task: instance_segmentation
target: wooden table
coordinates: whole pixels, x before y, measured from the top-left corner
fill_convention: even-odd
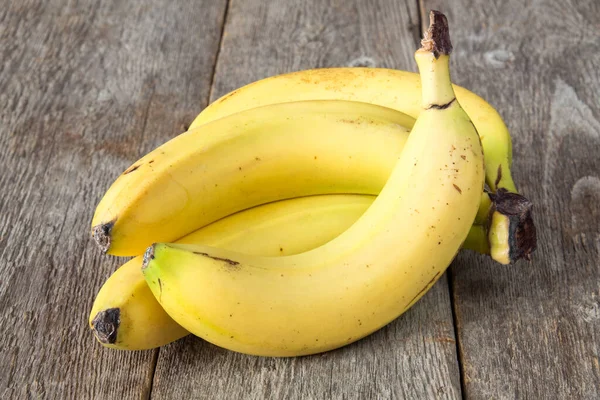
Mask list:
[[[0,10],[0,350],[0,398],[83,399],[381,399],[394,398],[417,399],[599,399],[600,390],[600,1],[488,1],[338,0],[177,0],[120,1],[64,0],[5,0]],[[181,132],[210,101],[249,82],[275,74],[314,67],[363,65],[415,70],[413,55],[424,27],[426,11],[435,7],[448,14],[454,46],[453,80],[485,97],[503,115],[514,139],[514,176],[520,191],[533,201],[539,244],[532,261],[505,267],[473,254],[461,253],[447,274],[415,307],[384,329],[348,347],[321,355],[286,359],[252,357],[228,352],[192,336],[154,351],[127,352],[105,349],[95,341],[86,324],[96,290],[124,260],[102,255],[89,238],[91,216],[98,201],[113,180],[136,159]]]

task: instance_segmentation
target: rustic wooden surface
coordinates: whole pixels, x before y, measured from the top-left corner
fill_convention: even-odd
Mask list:
[[[169,346],[159,352],[152,394],[160,398],[192,398],[313,399],[340,398],[350,399],[417,398],[460,398],[460,381],[447,280],[443,279],[412,310],[385,329],[347,348],[323,355],[279,360],[238,355],[193,338]],[[416,43],[413,31],[418,25],[416,2],[399,8],[396,1],[382,2],[379,8],[368,7],[363,0],[332,2],[328,4],[319,0],[303,1],[289,0],[265,3],[264,1],[231,1],[216,71],[211,101],[245,84],[275,74],[314,67],[343,66],[358,62],[371,62],[378,66],[414,69],[413,55]],[[379,26],[395,27],[385,32]]]
[[[108,186],[125,167],[167,139],[183,131],[200,105],[206,105],[220,36],[226,1],[183,1],[153,0],[151,5],[145,2],[36,0],[3,2],[0,12],[1,49],[0,54],[0,318],[0,399],[138,399],[149,395],[157,351],[131,353],[108,351],[95,343],[86,324],[95,294],[102,283],[123,260],[101,256],[89,238],[89,227],[94,207]]]
[[[600,72],[600,4],[596,1],[494,1],[468,0],[294,1],[223,0],[123,2],[8,0],[0,11],[0,305],[0,398],[114,399],[141,398],[254,398],[295,399],[353,398],[600,399]],[[502,113],[514,138],[514,177],[520,190],[533,201],[540,245],[532,262],[504,268],[476,255],[462,254],[451,267],[450,284],[443,278],[415,307],[384,329],[348,347],[321,355],[291,359],[267,359],[230,353],[192,337],[154,351],[122,352],[105,349],[95,342],[86,325],[93,298],[102,283],[123,260],[101,256],[87,236],[93,208],[113,179],[137,158],[182,131],[204,105],[241,85],[273,74],[313,67],[367,65],[415,70],[412,56],[428,9],[436,8],[448,14],[455,51],[453,59],[453,80],[484,96]]]
[[[515,180],[520,191],[533,201],[539,240],[539,247],[531,263],[520,263],[512,267],[502,267],[482,258],[461,257],[453,268],[452,283],[465,393],[466,398],[600,399],[600,141],[600,72],[596,66],[600,65],[600,1],[499,1],[487,8],[474,6],[474,1],[447,1],[424,1],[424,9],[443,7],[452,23],[452,37],[456,50],[453,57],[454,82],[471,88],[488,99],[502,114],[513,136]]]

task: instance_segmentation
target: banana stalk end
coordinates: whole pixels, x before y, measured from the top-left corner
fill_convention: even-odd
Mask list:
[[[112,344],[116,343],[119,325],[120,325],[120,308],[111,308],[98,312],[91,324],[92,330],[98,341],[103,344]]]
[[[427,31],[425,32],[423,40],[421,42],[422,50],[433,53],[436,59],[441,55],[449,55],[453,49],[450,38],[447,17],[442,13],[435,10],[431,10],[429,15],[430,19],[430,25]]]
[[[155,244],[152,244],[152,245],[148,247],[143,256],[142,270],[146,269],[149,265],[150,261],[154,259],[154,250]]]
[[[107,223],[100,224],[92,227],[92,237],[95,241],[103,253],[107,253],[108,249],[110,248],[111,242],[111,232],[115,222],[114,220]]]
[[[490,228],[490,242],[492,253],[492,258],[496,258],[493,254],[504,254],[503,260],[496,260],[504,264],[513,263],[522,258],[530,261],[531,255],[535,250],[537,246],[537,235],[532,216],[532,203],[525,197],[516,193],[512,193],[502,188],[495,193],[488,194],[493,203],[492,210],[492,220]],[[505,226],[507,229],[494,229],[500,225]],[[498,232],[505,232],[501,235],[493,234]]]

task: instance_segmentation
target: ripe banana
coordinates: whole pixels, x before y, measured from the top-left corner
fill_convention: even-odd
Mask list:
[[[215,222],[177,241],[184,244],[199,244],[223,248],[249,254],[267,256],[283,256],[301,253],[325,244],[350,227],[366,210],[376,197],[369,195],[345,195],[339,194],[302,197],[270,203],[237,213]],[[89,324],[98,341],[107,347],[129,350],[149,349],[165,345],[189,333],[170,318],[157,301],[147,285],[141,272],[142,260],[140,256],[129,261],[112,274],[99,291],[90,313]],[[473,225],[462,248],[489,254],[485,226]]]
[[[360,103],[340,101],[307,101],[287,104],[277,104],[243,112],[187,132],[161,146],[134,164],[112,185],[98,206],[93,221],[93,235],[103,250],[115,255],[133,255],[141,253],[143,247],[155,241],[173,241],[201,227],[240,210],[271,201],[313,194],[336,193],[355,193],[378,194],[400,153],[414,120],[401,113],[381,107]],[[487,194],[483,194],[478,224],[487,217],[491,203]],[[496,240],[500,249],[495,253],[504,253],[502,246],[511,242],[507,240]],[[244,186],[232,189],[236,182],[241,182]],[[287,176],[298,176],[295,180]]]
[[[191,124],[190,129],[196,128],[210,121],[260,106],[285,102],[308,100],[346,100],[364,102],[392,108],[416,118],[421,111],[421,82],[418,74],[406,71],[376,68],[323,68],[295,72],[271,77],[249,84],[223,96],[204,109]],[[485,155],[486,181],[492,191],[506,190],[516,196],[511,203],[494,209],[489,227],[489,237],[491,257],[502,264],[509,264],[521,258],[529,259],[536,246],[536,233],[531,213],[532,204],[524,197],[517,195],[510,168],[512,161],[512,147],[510,135],[502,119],[493,107],[482,98],[464,88],[453,85],[458,100],[470,117],[480,136]],[[518,205],[527,204],[525,210]],[[485,208],[484,216],[488,214]]]
[[[294,254],[309,250],[329,241],[353,223],[373,201],[374,196],[358,195],[327,195],[299,198],[271,203],[241,212],[215,222],[179,240],[178,243],[206,244],[257,255],[274,256]],[[101,288],[93,305],[89,320],[90,326],[99,342],[108,347],[119,349],[136,350],[149,349],[167,344],[189,334],[167,315],[149,290],[141,271],[142,257],[139,256],[127,262],[112,275]]]
[[[457,101],[450,80],[448,55],[451,49],[445,16],[437,12],[431,12],[431,25],[421,48],[415,55],[422,79],[422,110],[389,179],[372,205],[350,228],[328,243],[311,251],[287,257],[259,257],[206,246],[159,243],[149,247],[144,256],[143,273],[152,292],[172,318],[191,332],[215,344],[238,352],[268,356],[293,356],[317,353],[349,344],[380,328],[396,318],[413,304],[433,285],[450,263],[467,235],[477,212],[484,183],[483,151],[474,126]]]
[[[308,100],[349,100],[369,103],[391,108],[402,112],[416,119],[421,111],[421,81],[418,74],[406,71],[377,68],[323,68],[295,72],[270,77],[249,84],[223,96],[212,103],[202,111],[190,125],[190,129],[196,128],[207,122],[260,106],[285,102]],[[454,85],[457,99],[471,119],[480,136],[485,155],[486,181],[494,193],[498,188],[504,188],[511,192],[517,192],[511,173],[510,167],[512,162],[512,144],[509,132],[501,117],[493,107],[482,98],[467,89]]]
[[[101,248],[111,254],[125,256],[142,254],[152,242],[172,242],[199,228],[238,211],[269,202],[306,195],[339,193],[378,194],[387,179],[414,120],[400,112],[371,104],[341,101],[310,101],[271,105],[235,114],[179,135],[143,157],[128,169],[114,182],[98,205],[92,223],[92,234]]]

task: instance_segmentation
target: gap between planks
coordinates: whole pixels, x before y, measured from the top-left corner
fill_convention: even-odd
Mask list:
[[[454,288],[454,275],[452,267],[451,265],[447,270],[447,279],[449,292],[452,320],[455,338],[457,362],[458,366],[460,385],[460,394],[462,399],[466,399],[466,391],[464,375],[463,357],[460,340],[457,313],[457,307],[455,303]],[[423,0],[416,0],[418,13],[418,19],[417,21],[419,30],[417,35],[415,35],[416,48],[420,47],[422,38],[421,34],[427,30],[429,21],[428,12],[425,8]]]
[[[448,282],[453,324],[455,336],[457,360],[459,369],[461,396],[464,400],[465,395],[463,367],[457,326],[456,311],[452,286],[453,276],[451,269],[448,269]],[[213,97],[216,71],[223,44],[223,40],[231,0],[226,0],[218,46],[213,65],[211,76],[210,86],[207,104],[208,105]],[[422,33],[427,29],[426,23],[428,20],[425,15],[424,5],[422,0],[416,0],[417,8],[417,14],[416,29],[413,30],[415,45],[419,48],[422,37]],[[160,349],[158,347],[154,352],[151,364],[149,370],[149,385],[148,390],[142,393],[141,399],[146,400],[151,399],[154,380]]]
[[[228,14],[229,12],[229,8],[231,0],[226,0],[223,16],[223,21],[220,34],[219,42],[216,53],[212,71],[209,93],[207,101],[207,105],[210,104],[213,97],[216,72],[217,66],[221,52],[223,44],[223,39],[225,32],[225,27],[227,23]]]
[[[149,385],[146,390],[141,393],[140,400],[147,400],[151,399],[154,378],[156,370],[160,348],[154,349],[149,369],[148,370],[148,379]]]
[[[466,389],[464,377],[464,373],[463,358],[462,349],[460,341],[458,321],[457,314],[457,308],[455,304],[454,287],[453,285],[454,281],[454,274],[451,266],[447,271],[447,276],[450,300],[452,319],[455,337],[456,351],[459,375],[460,383],[460,391],[462,399],[466,399]]]
[[[216,72],[216,70],[223,43],[223,38],[229,10],[230,2],[232,0],[226,0],[223,15],[219,41],[212,68],[210,86],[207,102],[207,106],[211,101],[214,89],[214,83]],[[158,359],[160,351],[160,347],[154,350],[148,374],[148,379],[149,385],[147,390],[143,391],[140,397],[143,400],[149,400],[151,399]],[[189,127],[189,123],[185,128],[186,132]],[[145,131],[145,124],[144,129]]]

